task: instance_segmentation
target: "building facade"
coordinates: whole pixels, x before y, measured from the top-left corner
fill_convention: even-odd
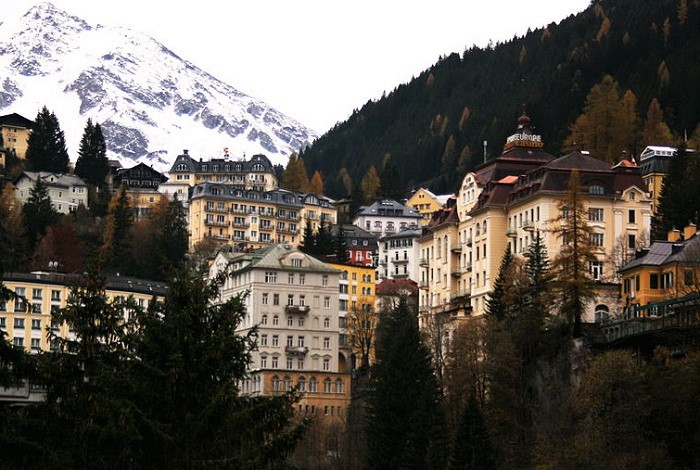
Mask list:
[[[0,131],[5,149],[21,159],[25,159],[29,136],[34,125],[34,122],[16,113],[12,113],[6,115],[0,116]]]
[[[516,256],[523,256],[536,234],[541,235],[550,260],[556,256],[565,242],[552,232],[560,215],[559,204],[572,172],[576,170],[580,176],[582,194],[597,260],[589,265],[589,275],[600,283],[601,291],[610,291],[609,282],[618,282],[617,263],[649,236],[651,216],[651,203],[638,166],[628,161],[611,166],[585,153],[577,152],[556,158],[544,151],[542,139],[533,133],[529,118],[524,115],[519,119],[516,133],[508,138],[502,154],[464,177],[458,193],[455,207],[428,227],[421,241],[421,256],[422,262],[420,307],[423,314],[449,312],[459,315],[467,314],[480,315],[484,313],[487,300],[499,271],[501,260],[508,245]],[[593,312],[588,312],[584,321],[593,321]]]
[[[418,188],[406,202],[406,206],[414,208],[421,216],[421,226],[424,227],[430,223],[433,214],[442,208],[446,203],[449,198],[453,196],[452,194],[446,195],[436,195],[427,189],[425,188]]]
[[[380,280],[385,278],[418,280],[420,271],[419,262],[420,247],[418,241],[421,236],[421,230],[418,228],[409,228],[383,237],[378,241],[379,251],[377,271],[377,276]]]
[[[422,217],[415,209],[406,206],[392,199],[379,200],[368,206],[361,206],[353,222],[353,224],[358,226],[380,238],[410,228],[418,228]]]
[[[644,181],[652,200],[652,213],[655,213],[658,207],[659,198],[663,184],[664,179],[668,172],[671,161],[678,149],[664,146],[647,146],[641,153],[639,163]]]
[[[332,232],[333,236],[337,235],[338,230],[342,231],[346,244],[349,257],[348,263],[356,265],[371,267],[375,266],[377,259],[377,253],[378,245],[376,236],[360,227],[349,224],[337,224],[332,227]]]
[[[189,216],[190,249],[205,239],[242,246],[259,247],[282,243],[298,246],[303,238],[303,231],[308,220],[314,232],[323,222],[327,227],[336,222],[336,209],[328,199],[309,194],[298,193],[284,190],[262,191],[240,189],[234,186],[217,183],[203,183],[194,187],[188,210]]]
[[[340,338],[339,290],[341,271],[336,269],[288,245],[278,244],[259,250],[241,253],[221,251],[210,268],[210,277],[226,272],[226,280],[221,290],[221,299],[225,300],[237,295],[245,295],[247,314],[239,329],[240,334],[248,333],[255,325],[258,329],[258,347],[253,351],[249,375],[242,387],[246,394],[272,395],[290,390],[295,386],[303,394],[299,408],[305,413],[336,416],[344,416],[350,399],[349,359],[341,349]]]
[[[47,272],[35,272],[31,273],[6,273],[3,278],[4,285],[23,299],[0,302],[0,329],[8,335],[8,339],[16,346],[21,347],[30,352],[51,351],[46,329],[50,328],[62,338],[71,338],[72,332],[70,325],[54,323],[51,317],[53,311],[66,306],[72,286],[80,283],[82,275]],[[121,276],[106,276],[106,297],[111,300],[119,298],[124,299],[132,297],[140,307],[146,308],[154,299],[162,300],[166,293],[166,284],[159,282]]]
[[[88,209],[88,191],[87,184],[80,178],[74,175],[68,174],[61,174],[46,172],[36,172],[26,171],[18,175],[13,182],[16,195],[22,204],[26,203],[36,182],[37,178],[40,178],[47,188],[50,199],[53,206],[56,211],[63,214],[67,214],[74,211],[81,205]]]

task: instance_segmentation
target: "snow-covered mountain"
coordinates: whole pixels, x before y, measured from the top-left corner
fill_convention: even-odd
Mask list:
[[[290,153],[312,142],[318,136],[312,131],[258,99],[246,95],[181,58],[151,37],[128,29],[92,26],[48,3],[40,3],[16,20],[4,18],[0,26],[0,114],[18,113],[32,120],[44,105],[56,115],[65,134],[71,159],[75,161],[81,136],[88,117],[102,125],[108,147],[109,157],[119,159],[125,167],[144,162],[160,170],[167,170],[176,156],[188,148],[192,156],[204,158],[220,157],[226,147],[235,158],[262,152],[275,163],[285,164]]]

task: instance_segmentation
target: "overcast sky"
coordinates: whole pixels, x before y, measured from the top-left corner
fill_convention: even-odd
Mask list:
[[[97,1],[83,0],[52,0],[52,4],[94,25],[123,26],[148,34],[180,56],[241,91],[266,102],[275,108],[322,134],[338,122],[344,121],[355,109],[410,80],[435,63],[441,55],[462,51],[473,45],[484,46],[490,41],[505,41],[552,22],[557,22],[586,8],[591,0],[487,0],[483,1],[455,0],[392,1],[386,0],[278,0],[224,1],[216,0],[178,1],[144,0]],[[22,14],[37,2],[21,0],[13,2],[1,0],[0,15]]]

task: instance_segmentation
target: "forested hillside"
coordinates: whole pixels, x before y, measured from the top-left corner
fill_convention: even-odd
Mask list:
[[[302,153],[307,169],[323,173],[327,195],[338,197],[352,193],[372,165],[378,173],[399,173],[392,183],[404,190],[425,183],[438,192],[453,191],[465,172],[484,160],[484,141],[487,141],[486,159],[499,155],[506,137],[512,133],[518,116],[525,110],[552,154],[560,153],[574,123],[583,112],[590,90],[609,74],[619,86],[621,97],[628,90],[633,93],[635,133],[641,135],[652,99],[657,99],[665,121],[676,139],[685,135],[690,136],[700,120],[700,64],[700,0],[601,0],[580,14],[529,32],[525,36],[485,48],[474,48],[442,58],[432,67],[377,101],[369,101],[346,121],[337,125]],[[637,155],[641,148],[626,148]],[[637,147],[644,143],[641,139],[634,139]]]

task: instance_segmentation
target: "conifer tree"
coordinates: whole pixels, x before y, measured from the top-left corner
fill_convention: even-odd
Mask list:
[[[309,184],[303,159],[295,153],[292,153],[289,158],[282,181],[282,187],[290,191],[303,192],[307,192],[308,186]]]
[[[27,230],[27,241],[29,249],[33,251],[37,244],[40,238],[44,236],[51,225],[57,223],[59,216],[52,204],[47,187],[38,173],[34,186],[30,190],[30,195],[27,201],[22,208],[23,213]]]
[[[449,469],[487,470],[496,468],[493,447],[481,408],[476,398],[472,395],[468,400],[461,417],[457,430],[451,455]]]
[[[75,174],[82,178],[86,183],[95,187],[102,188],[106,185],[106,178],[109,173],[109,163],[106,154],[106,145],[103,133],[99,123],[93,124],[91,119],[88,119],[81,140],[75,170]]]
[[[302,252],[312,255],[316,253],[316,238],[312,226],[311,221],[307,219],[303,234],[302,242],[300,248]]]
[[[133,266],[131,254],[132,233],[132,228],[134,224],[134,215],[124,186],[122,186],[118,194],[115,195],[110,203],[104,235],[104,240],[102,250],[104,266],[107,271],[124,274],[129,273]]]
[[[323,191],[324,185],[322,177],[319,171],[315,171],[309,183],[308,192],[319,196],[323,196]]]
[[[641,138],[641,148],[651,145],[673,145],[673,136],[667,124],[665,123],[662,109],[657,99],[653,98],[648,108],[646,119]]]
[[[58,173],[68,173],[69,158],[66,146],[64,134],[59,125],[57,117],[44,106],[41,111],[37,114],[33,127],[28,139],[25,157],[30,166],[33,171],[42,171]]]
[[[553,265],[556,283],[560,297],[560,312],[564,320],[573,325],[573,337],[581,336],[581,322],[586,302],[594,296],[594,282],[589,273],[589,263],[596,260],[590,237],[591,232],[587,220],[587,213],[584,208],[579,175],[577,170],[572,170],[566,189],[558,203],[559,215],[553,220],[554,226],[551,232],[562,240],[562,249],[555,259]]]
[[[349,261],[350,257],[345,236],[343,232],[342,228],[339,224],[336,228],[336,231],[334,235],[333,240],[334,251],[335,257],[338,263],[345,263]]]
[[[376,362],[372,375],[374,385],[369,399],[368,452],[367,467],[373,469],[442,469],[446,466],[447,453],[445,441],[445,417],[438,386],[431,364],[430,353],[427,347],[421,343],[416,312],[411,310],[403,297],[396,308],[381,314],[377,333],[376,352]]]
[[[697,223],[696,219],[700,210],[700,202],[697,198],[700,185],[698,178],[700,167],[700,158],[695,154],[687,152],[684,146],[680,146],[669,164],[668,173],[664,179],[660,193],[657,211],[652,220],[653,239],[660,240],[665,240],[669,231],[675,228],[679,229],[691,222]]]
[[[21,204],[15,195],[15,191],[11,184],[6,184],[3,189],[0,195],[0,273],[19,270],[25,264],[27,256],[27,243],[25,223]]]
[[[381,187],[381,181],[373,164],[362,179],[360,183],[361,198],[364,203],[371,203],[379,196]]]
[[[492,317],[498,321],[502,321],[509,315],[510,307],[508,303],[508,295],[507,291],[509,290],[513,271],[514,257],[508,244],[500,265],[498,276],[486,301],[485,315]]]

